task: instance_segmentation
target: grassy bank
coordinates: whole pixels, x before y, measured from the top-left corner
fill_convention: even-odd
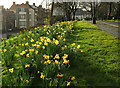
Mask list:
[[[78,83],[79,84],[75,86],[78,86],[82,85],[85,86],[118,86],[119,82],[118,84],[119,79],[118,77],[118,73],[120,73],[120,69],[118,66],[118,65],[120,61],[118,57],[119,53],[117,52],[120,50],[118,47],[119,43],[120,44],[116,37],[114,37],[105,32],[101,30],[97,27],[91,24],[84,21],[80,21],[74,24],[74,31],[71,35],[70,33],[68,39],[67,37],[67,42],[70,44],[74,42],[75,42],[77,46],[78,44],[81,45],[81,48],[84,48],[84,55],[80,56],[79,57],[72,60],[71,67],[69,71],[68,70],[68,74],[71,74],[76,76]]]

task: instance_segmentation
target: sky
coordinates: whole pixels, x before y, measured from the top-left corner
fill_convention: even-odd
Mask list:
[[[12,6],[13,2],[17,2],[15,3],[18,4],[26,3],[26,1],[29,1],[29,3],[31,6],[34,2],[38,7],[42,2],[43,1],[44,1],[42,5],[44,9],[45,7],[46,9],[46,0],[0,0],[0,6],[3,5],[5,9],[6,8],[10,8]]]

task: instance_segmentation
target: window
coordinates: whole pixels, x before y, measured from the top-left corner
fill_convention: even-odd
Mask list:
[[[25,26],[25,24],[26,26],[25,21],[21,21],[20,24],[20,26]]]
[[[25,8],[20,8],[21,10],[21,12],[25,12]]]
[[[24,14],[20,14],[19,17],[19,19],[25,19],[25,15]]]

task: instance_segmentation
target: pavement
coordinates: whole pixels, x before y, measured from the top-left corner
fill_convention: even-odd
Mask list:
[[[105,31],[113,36],[118,37],[116,38],[120,39],[120,22],[116,22],[106,21],[97,21],[96,24],[93,24],[97,26],[104,31]],[[87,21],[91,23],[93,22],[91,21]]]

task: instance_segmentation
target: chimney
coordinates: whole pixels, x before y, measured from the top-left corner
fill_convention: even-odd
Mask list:
[[[42,8],[42,5],[39,5],[40,8]]]
[[[29,4],[28,0],[27,2],[26,0],[26,4]]]
[[[33,6],[35,6],[35,3],[33,3]]]
[[[13,6],[14,5],[17,3],[13,2]]]

